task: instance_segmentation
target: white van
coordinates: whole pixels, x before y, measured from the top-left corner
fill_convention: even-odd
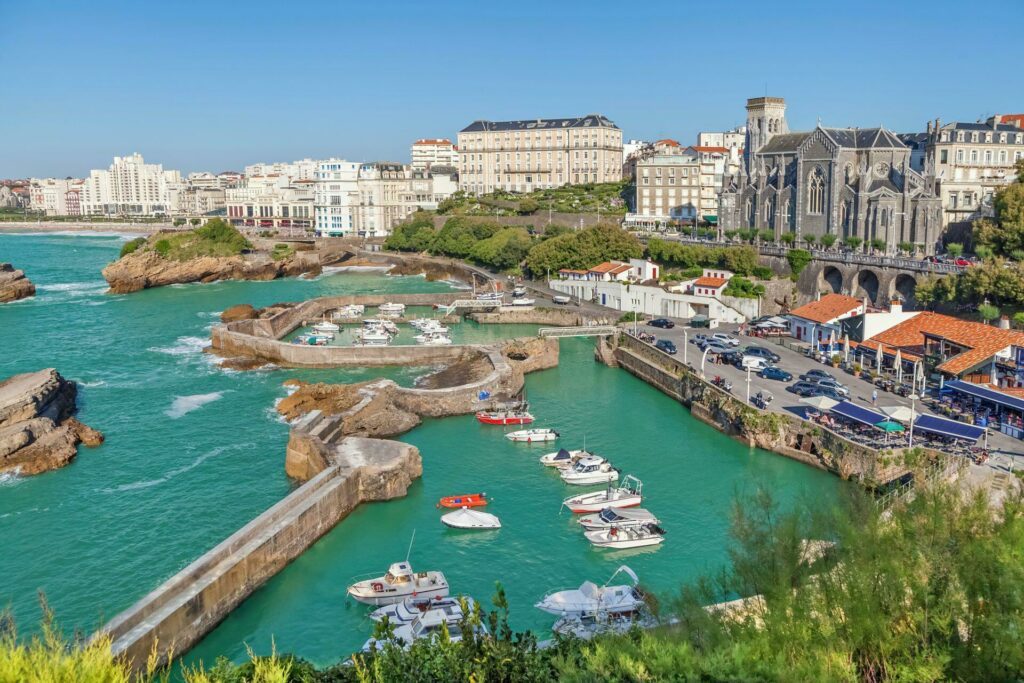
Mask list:
[[[746,355],[741,358],[741,369],[745,370],[749,369],[755,372],[759,372],[771,364],[765,359],[758,356]]]

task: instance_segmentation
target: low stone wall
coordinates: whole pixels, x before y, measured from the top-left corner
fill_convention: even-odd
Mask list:
[[[614,352],[615,362],[621,367],[687,406],[695,417],[729,435],[748,443],[832,472],[846,479],[856,479],[870,487],[881,486],[908,473],[907,468],[896,464],[898,452],[884,454],[847,440],[819,426],[785,414],[759,410],[702,379],[688,366],[627,335],[622,335]]]
[[[469,313],[466,317],[482,324],[535,324],[557,326],[582,326],[590,324],[614,324],[615,319],[609,316],[598,316],[580,310],[574,307],[554,308],[544,307],[524,308],[504,307],[496,311],[490,312],[477,312]]]
[[[136,669],[143,667],[154,646],[162,662],[187,651],[256,589],[305,550],[362,502],[385,500],[405,495],[412,480],[422,475],[422,462],[417,448],[400,442],[350,437],[331,447],[312,434],[292,435],[297,447],[320,453],[327,467],[286,497],[105,625],[101,630],[111,635],[114,656],[123,656]]]

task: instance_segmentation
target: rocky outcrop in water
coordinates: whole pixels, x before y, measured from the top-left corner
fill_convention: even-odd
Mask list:
[[[10,263],[0,263],[0,304],[14,301],[35,295],[36,290],[34,284],[26,277],[23,271],[15,269]]]
[[[103,435],[75,419],[77,387],[74,382],[66,380],[54,368],[16,375],[0,383],[0,472],[14,472],[20,475],[31,475],[66,466],[76,455],[79,442],[94,447],[103,442]]]
[[[252,254],[222,257],[206,256],[180,261],[165,258],[151,250],[138,250],[121,258],[104,268],[102,272],[110,287],[109,292],[116,294],[132,293],[143,289],[181,283],[210,282],[221,280],[270,280],[307,274],[319,274],[322,270],[317,252],[297,252],[276,262],[267,254]]]

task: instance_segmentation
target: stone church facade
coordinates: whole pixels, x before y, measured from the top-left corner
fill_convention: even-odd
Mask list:
[[[787,232],[794,233],[798,243],[806,235],[835,234],[838,240],[859,236],[866,243],[876,239],[884,240],[886,253],[896,253],[899,243],[914,243],[919,253],[933,254],[942,233],[941,203],[935,189],[935,179],[912,170],[910,160],[911,151],[895,134],[883,128],[818,128],[809,132],[790,133],[785,118],[785,103],[782,98],[764,97],[747,100],[747,130],[743,162],[739,173],[726,181],[719,201],[722,230],[750,229],[771,230],[777,239]]]

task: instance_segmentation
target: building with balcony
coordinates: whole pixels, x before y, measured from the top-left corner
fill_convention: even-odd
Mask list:
[[[225,190],[227,219],[238,228],[311,231],[314,226],[314,180],[292,180],[282,175],[247,177],[243,185]]]
[[[984,122],[969,123],[955,122],[943,124],[938,119],[928,124],[924,154],[925,164],[938,179],[942,211],[943,227],[971,221],[976,218],[993,215],[992,200],[996,192],[1015,178],[1014,164],[1024,157],[1024,114],[991,116]]]
[[[692,222],[698,217],[698,208],[701,203],[701,167],[699,155],[691,147],[678,153],[650,155],[637,161],[635,211],[626,215],[625,224],[629,227],[648,229],[660,229],[685,222]]]
[[[448,139],[419,139],[411,145],[411,165],[414,170],[423,171],[428,171],[434,166],[438,166],[458,168],[459,163],[457,147]]]
[[[577,118],[524,120],[496,122],[481,120],[475,121],[458,133],[460,189],[474,195],[498,191],[527,192],[570,184],[613,182],[622,179],[623,157],[622,132],[614,123],[600,114],[591,114]]]
[[[167,216],[178,212],[178,194],[184,186],[180,172],[173,170],[166,170],[159,164],[146,164],[142,155],[137,153],[124,157],[115,157],[110,167],[105,170],[92,170],[81,186],[80,201],[82,214],[91,214],[131,216]]]
[[[68,178],[64,179],[50,178],[42,179],[32,178],[29,185],[30,209],[43,212],[48,216],[74,216],[81,215],[81,198],[80,193],[83,181],[79,179]]]

